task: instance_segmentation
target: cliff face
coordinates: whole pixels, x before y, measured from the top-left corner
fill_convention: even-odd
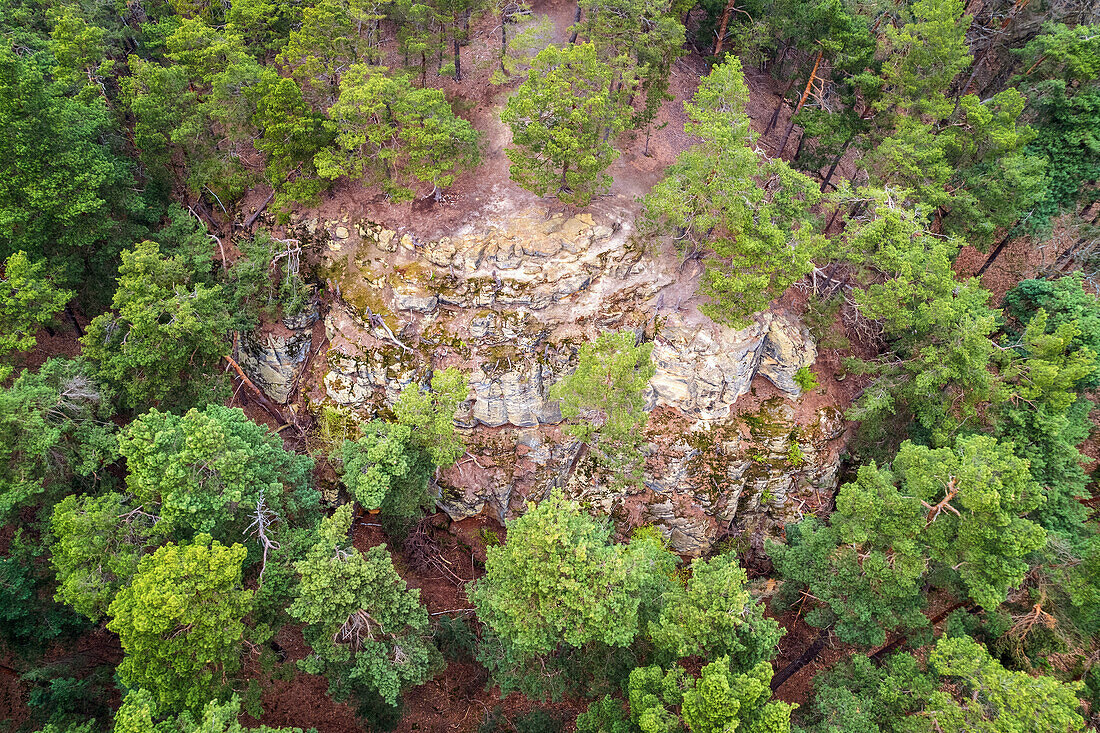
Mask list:
[[[699,315],[677,258],[647,252],[626,223],[532,210],[436,241],[422,242],[366,222],[311,222],[314,237],[329,239],[320,271],[337,298],[326,317],[327,369],[312,406],[326,402],[351,408],[367,417],[385,409],[408,383],[425,380],[432,369],[459,365],[470,377],[470,399],[455,417],[471,450],[441,477],[441,507],[457,519],[486,511],[505,520],[557,487],[628,524],[650,523],[662,529],[678,552],[698,555],[728,530],[772,531],[835,486],[842,423],[835,407],[811,409],[800,401],[794,373],[813,362],[817,350],[803,327],[781,314],[761,313],[751,327],[736,331]],[[562,433],[560,410],[548,397],[549,386],[575,367],[577,346],[606,330],[630,329],[652,342],[657,371],[647,390],[649,447],[644,488],[616,489],[578,442]],[[260,364],[289,363],[289,381],[293,382],[297,351],[254,360]],[[756,376],[772,382],[770,400],[753,395]]]

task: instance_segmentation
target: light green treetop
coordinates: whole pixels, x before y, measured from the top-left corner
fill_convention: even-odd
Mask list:
[[[594,641],[621,647],[629,645],[643,628],[642,624],[659,594],[668,587],[676,559],[654,537],[646,536],[622,546],[609,542],[609,526],[597,522],[574,502],[555,494],[509,524],[506,543],[487,550],[486,575],[469,586],[468,596],[477,608],[479,618],[500,638],[516,658],[527,658],[550,653],[563,643],[577,648]]]
[[[747,576],[734,553],[727,553],[708,560],[698,559],[691,564],[691,575],[684,586],[675,586],[667,593],[657,619],[649,624],[649,633],[658,653],[672,659],[699,657],[706,660],[727,657],[733,670],[746,671],[755,667],[758,662],[771,660],[783,632],[774,620],[764,615],[764,607],[756,601],[746,588]]]
[[[1009,589],[1022,581],[1029,567],[1025,557],[1045,544],[1046,534],[1042,527],[1023,517],[1044,502],[1042,489],[1030,476],[1027,461],[1014,455],[1009,445],[1000,444],[990,436],[959,436],[953,448],[931,449],[908,442],[903,443],[893,463],[893,467],[905,495],[917,497],[927,510],[923,540],[929,547],[933,559],[957,571],[971,598],[985,609],[993,610],[1003,602]]]
[[[225,691],[225,676],[239,668],[244,626],[242,620],[251,610],[252,592],[241,588],[241,566],[247,550],[241,545],[227,547],[200,534],[191,545],[169,544],[142,558],[131,584],[121,589],[107,611],[112,618],[106,627],[119,634],[125,656],[117,671],[127,687],[148,689],[162,712],[197,711]]]
[[[277,436],[248,419],[240,409],[208,404],[202,411],[193,409],[181,416],[152,409],[130,424],[119,437],[120,451],[128,461],[127,487],[147,511],[160,515],[165,531],[213,533],[224,539],[240,539],[244,533],[243,521],[262,497],[267,507],[282,519],[315,505],[316,493],[309,484],[312,459],[286,451]]]

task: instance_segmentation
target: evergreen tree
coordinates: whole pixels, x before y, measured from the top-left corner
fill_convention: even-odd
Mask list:
[[[404,388],[395,403],[393,408],[399,425],[410,428],[412,442],[426,453],[436,467],[446,468],[454,464],[465,451],[465,446],[454,425],[454,416],[457,409],[468,398],[469,386],[465,373],[455,366],[433,373],[429,383],[430,389],[425,389],[414,383]]]
[[[595,641],[618,647],[630,646],[663,591],[668,587],[676,559],[652,537],[646,535],[624,546],[609,542],[609,528],[582,511],[579,505],[556,494],[509,523],[507,543],[487,549],[486,575],[469,586],[468,595],[478,611],[479,618],[502,642],[510,659],[522,659],[549,654],[563,644],[578,648]]]
[[[89,325],[82,341],[84,355],[94,364],[101,379],[117,389],[123,404],[132,407],[161,403],[167,399],[176,404],[203,401],[202,385],[196,379],[228,353],[230,317],[222,287],[193,283],[185,262],[163,257],[157,243],[146,241],[123,253],[116,292],[113,299],[114,311],[97,316]]]
[[[742,329],[751,322],[751,315],[762,310],[788,287],[812,269],[811,259],[823,244],[810,211],[820,198],[818,186],[809,178],[792,170],[785,162],[766,158],[758,149],[750,148],[754,140],[745,111],[748,95],[738,59],[732,57],[714,68],[701,84],[692,103],[684,104],[691,121],[684,132],[704,140],[683,153],[662,180],[644,200],[644,222],[650,232],[675,236],[688,257],[706,256],[706,266],[701,289],[711,300],[702,310],[711,317]]]
[[[1028,570],[1027,555],[1045,545],[1046,533],[1042,527],[1023,517],[1043,503],[1042,489],[1031,478],[1026,461],[1012,454],[1011,448],[985,435],[957,438],[954,448],[931,449],[908,442],[903,444],[892,465],[905,495],[916,497],[927,510],[926,525],[921,538],[928,546],[933,560],[957,573],[970,598],[985,609],[994,609],[1003,602],[1009,589],[1021,582]]]
[[[347,176],[382,185],[384,191],[397,201],[416,198],[416,183],[431,185],[433,194],[452,184],[457,173],[477,164],[479,135],[466,120],[456,116],[440,89],[414,88],[406,76],[388,76],[385,67],[355,65],[348,69],[341,84],[339,100],[328,110],[337,130],[335,146],[318,152],[315,164],[321,176],[331,179]]]
[[[313,464],[309,457],[287,452],[278,437],[248,419],[241,410],[214,404],[179,415],[151,410],[130,424],[119,437],[120,450],[128,465],[127,487],[146,511],[157,514],[163,524],[161,531],[187,534],[204,531],[226,541],[243,541],[246,521],[260,502],[282,520],[314,508],[318,496],[308,483]]]
[[[734,553],[727,553],[708,560],[696,559],[690,565],[691,575],[684,586],[675,586],[667,593],[657,619],[649,623],[649,635],[659,655],[671,660],[693,657],[707,660],[728,657],[730,668],[738,672],[746,672],[771,659],[784,632],[773,619],[765,617],[763,605],[757,603],[746,587],[747,577]]]
[[[596,340],[580,346],[577,370],[551,387],[551,398],[561,400],[562,417],[575,422],[567,427],[566,431],[594,449],[599,461],[613,472],[612,480],[617,483],[639,483],[644,465],[644,430],[647,418],[644,408],[643,393],[656,370],[650,359],[653,344],[635,345],[636,335],[630,331],[602,333]]]
[[[36,374],[25,370],[9,387],[0,389],[0,517],[10,517],[13,510],[46,498],[56,500],[71,490],[70,482],[76,479],[93,480],[97,470],[114,460],[117,454],[110,401],[88,375],[85,364],[58,358],[47,361]]]
[[[125,496],[112,492],[99,497],[70,495],[55,505],[50,523],[50,530],[54,540],[51,550],[51,559],[57,574],[58,586],[56,600],[64,602],[93,621],[98,621],[105,613],[119,589],[127,585],[135,574],[146,547],[155,544],[157,518],[138,507],[130,507]]]
[[[646,733],[720,733],[724,731],[743,730],[764,733],[789,733],[791,712],[798,706],[770,700],[771,665],[762,661],[745,673],[735,674],[730,672],[729,658],[723,656],[703,667],[697,678],[689,677],[681,667],[673,667],[667,672],[659,666],[641,667],[631,671],[628,692],[631,727]],[[577,719],[578,731],[597,733],[615,733],[632,729],[625,726],[622,714],[605,702],[594,705]]]
[[[31,262],[23,251],[19,251],[7,258],[0,273],[0,382],[4,381],[13,369],[3,363],[19,352],[29,351],[35,346],[37,330],[53,318],[73,296],[72,291],[58,289],[45,274],[45,262]]]
[[[107,610],[112,619],[106,626],[119,634],[125,656],[117,671],[126,686],[147,689],[156,701],[157,709],[166,713],[201,710],[207,702],[224,694],[227,677],[239,668],[244,626],[242,620],[251,610],[252,592],[241,588],[241,566],[247,550],[239,544],[227,547],[200,534],[191,545],[169,544],[142,558],[131,584],[121,589]]]
[[[340,450],[342,480],[357,503],[367,510],[381,510],[388,515],[400,518],[410,518],[433,504],[427,488],[434,468],[430,458],[413,440],[413,430],[410,426],[373,421],[364,426],[362,436],[356,440],[343,441]]]
[[[621,98],[623,90],[613,89],[614,75],[612,68],[599,59],[593,44],[585,43],[561,48],[551,45],[538,54],[524,82],[509,99],[500,120],[511,127],[513,145],[506,150],[511,163],[511,177],[520,186],[540,196],[553,192],[561,201],[584,206],[596,195],[609,189],[612,180],[606,169],[619,155],[609,141],[626,129],[629,117]]]
[[[299,664],[308,673],[325,675],[329,682],[329,694],[339,702],[353,697],[363,712],[379,701],[390,707],[396,706],[405,690],[428,681],[441,666],[441,657],[431,642],[429,617],[419,599],[419,590],[409,590],[396,571],[384,545],[378,545],[363,553],[343,547],[352,522],[351,505],[344,505],[321,523],[316,543],[296,566],[301,579],[298,595],[288,610],[292,616],[306,625],[304,635],[313,653]]]
[[[842,641],[863,646],[879,646],[886,642],[887,631],[918,629],[928,624],[921,610],[923,604],[922,585],[929,563],[928,552],[920,536],[925,524],[925,512],[918,498],[896,488],[892,474],[872,464],[860,467],[856,481],[844,484],[837,493],[837,507],[827,526],[812,516],[787,528],[787,545],[769,544],[768,551],[783,581],[782,596],[788,603],[796,601],[809,608],[804,617],[811,626],[833,628]]]

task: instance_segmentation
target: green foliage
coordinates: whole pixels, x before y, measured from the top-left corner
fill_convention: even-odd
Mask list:
[[[362,426],[362,438],[343,442],[340,451],[342,480],[357,503],[367,510],[381,509],[387,515],[403,518],[414,517],[422,509],[426,509],[433,504],[427,490],[433,467],[430,457],[413,437],[413,428],[408,425],[373,421]]]
[[[501,640],[508,655],[517,660],[550,653],[563,644],[578,648],[594,641],[621,647],[631,645],[663,590],[668,589],[676,558],[657,541],[644,537],[622,546],[609,542],[609,527],[596,522],[575,503],[555,494],[508,524],[507,541],[501,546],[487,548],[486,575],[469,586],[468,596],[477,609],[480,620]]]
[[[860,189],[854,196],[863,214],[847,234],[839,249],[842,257],[867,269],[874,283],[854,293],[856,302],[863,316],[880,321],[889,349],[875,361],[850,360],[850,368],[875,375],[875,381],[866,388],[847,417],[861,421],[864,441],[890,444],[895,436],[904,436],[906,429],[935,445],[947,444],[961,426],[977,418],[979,404],[999,398],[996,382],[989,368],[994,346],[990,338],[997,326],[996,313],[986,305],[990,294],[974,281],[958,282],[951,264],[962,242],[935,236],[925,228],[921,213],[907,208],[888,190]]]
[[[697,680],[686,676],[679,666],[666,673],[658,666],[639,668],[631,673],[628,693],[633,723],[644,733],[677,733],[686,729],[692,733],[722,733],[726,731],[744,730],[762,733],[790,733],[790,713],[797,706],[770,700],[771,665],[762,661],[741,675],[730,673],[729,658],[723,656],[703,667]],[[614,733],[614,726],[606,731]]]
[[[154,696],[147,690],[141,688],[128,691],[115,717],[113,733],[304,733],[300,728],[283,727],[275,728],[264,725],[246,728],[239,721],[241,702],[239,696],[234,695],[223,704],[213,700],[207,703],[194,715],[186,711],[176,716],[165,717]]]
[[[71,481],[76,478],[94,479],[95,472],[117,455],[109,400],[88,375],[84,363],[57,358],[47,361],[36,374],[25,371],[7,388],[0,389],[0,517],[9,517],[16,508],[38,501],[42,496],[55,500],[69,491]]]
[[[1021,51],[1028,68],[1027,81],[1022,87],[1034,112],[1037,132],[1027,151],[1046,160],[1050,179],[1046,195],[1035,203],[1034,216],[1026,223],[1029,231],[1042,232],[1048,229],[1051,218],[1082,199],[1095,199],[1088,184],[1100,177],[1100,93],[1100,65],[1096,61],[1096,25],[1080,25],[1073,27],[1052,23],[1043,26],[1043,33],[1032,40]]]
[[[881,667],[875,665],[867,656],[855,655],[819,675],[815,680],[815,693],[810,704],[801,711],[806,733],[923,733],[932,729],[930,718],[920,714],[925,702],[936,688],[935,680],[921,670],[915,657],[908,654],[895,654],[885,659]]]
[[[193,282],[185,263],[178,259],[163,257],[157,243],[146,241],[123,253],[117,288],[113,300],[114,311],[97,316],[89,325],[82,341],[84,355],[96,365],[98,376],[118,391],[124,404],[132,408],[167,401],[183,405],[203,400],[202,385],[187,375],[198,376],[211,369],[229,349],[227,338],[230,316],[221,286],[209,286]]]
[[[928,707],[933,711],[940,707],[943,712],[932,713],[936,723],[945,731],[975,731],[979,733],[1040,733],[1048,731],[1084,731],[1084,721],[1078,711],[1080,703],[1077,696],[1083,686],[1081,682],[1062,683],[1052,677],[1034,677],[1022,672],[1007,671],[979,644],[968,637],[940,638],[929,659],[930,667],[958,687],[954,698],[944,691],[931,693]]]
[[[768,552],[784,582],[781,598],[790,604],[804,592],[816,600],[803,617],[809,625],[834,628],[841,641],[867,647],[884,644],[887,631],[908,630],[925,626],[927,622],[920,610],[923,604],[921,584],[928,565],[927,552],[920,539],[926,517],[919,500],[896,489],[890,473],[871,464],[860,467],[856,481],[842,485],[837,496],[837,507],[827,526],[812,516],[787,528],[787,545],[768,544]]]
[[[85,630],[85,621],[65,607],[49,601],[51,586],[42,560],[43,548],[20,529],[16,529],[3,556],[0,556],[0,640],[6,650],[23,659],[39,657],[52,644]]]
[[[51,79],[49,62],[40,54],[16,53],[8,43],[0,51],[0,126],[6,131],[0,143],[0,260],[24,250],[31,261],[45,260],[60,273],[59,284],[73,287],[91,283],[90,291],[103,286],[128,236],[140,236],[140,227],[119,218],[134,214],[140,220],[142,202],[132,187],[130,165],[123,156],[116,154],[114,143],[121,142],[113,132],[109,111],[102,96],[73,95],[66,76]]]
[[[307,625],[303,633],[313,653],[299,664],[306,672],[325,675],[329,682],[329,692],[338,702],[352,697],[361,703],[378,697],[388,706],[397,706],[402,691],[430,680],[440,666],[441,657],[431,642],[430,620],[419,600],[419,590],[409,590],[396,571],[384,545],[375,546],[365,553],[342,548],[352,521],[351,505],[344,505],[320,524],[318,541],[296,567],[301,577],[299,594],[290,607],[290,615]]]
[[[465,373],[455,366],[431,374],[430,389],[424,389],[418,384],[411,384],[404,388],[395,403],[393,409],[399,425],[409,427],[412,431],[411,440],[428,455],[435,466],[445,468],[454,464],[465,451],[465,445],[455,430],[454,423],[455,410],[468,398],[469,386]]]
[[[240,409],[210,404],[202,410],[192,409],[182,416],[151,410],[130,424],[120,436],[120,451],[128,463],[127,487],[142,506],[162,519],[158,530],[186,535],[197,532],[209,533],[227,541],[242,540],[246,521],[261,498],[269,510],[283,520],[314,507],[318,496],[309,484],[312,459],[285,451],[279,438],[248,419]]]
[[[580,22],[572,29],[595,46],[598,57],[614,69],[616,85],[628,86],[636,81],[639,91],[645,95],[645,102],[635,114],[630,127],[640,127],[651,123],[664,101],[674,99],[667,91],[672,64],[683,54],[685,29],[673,10],[671,0],[655,2],[634,0],[581,0],[579,6],[582,12]]]
[[[797,370],[793,376],[793,380],[803,392],[807,392],[817,388],[820,384],[815,373],[811,370],[809,366],[805,366]]]
[[[888,105],[900,105],[916,114],[939,118],[946,117],[952,107],[945,94],[956,76],[970,65],[972,59],[966,43],[966,33],[970,24],[970,17],[963,15],[964,3],[960,0],[918,0],[912,6],[913,20],[897,28],[886,26],[888,60],[882,69],[887,91],[880,103],[884,108]]]
[[[893,467],[905,495],[914,497],[929,507],[927,526],[922,533],[922,540],[928,545],[932,559],[949,568],[956,569],[970,597],[983,608],[993,610],[1003,602],[1009,588],[1019,584],[1028,570],[1027,555],[1045,545],[1046,533],[1040,526],[1023,517],[1044,502],[1042,490],[1029,475],[1027,462],[1012,454],[1011,448],[985,435],[957,438],[954,448],[931,449],[905,442],[894,460]]]
[[[136,572],[145,548],[156,543],[153,539],[156,518],[127,506],[127,498],[117,493],[109,493],[99,497],[70,495],[55,505],[50,524],[54,542],[51,548],[51,558],[57,574],[58,586],[56,600],[64,602],[93,621],[97,621],[103,616],[119,589],[128,584]]]
[[[998,409],[998,438],[1012,440],[1017,454],[1029,461],[1032,475],[1046,490],[1046,500],[1036,513],[1044,527],[1069,532],[1084,525],[1086,511],[1077,499],[1084,495],[1087,481],[1081,466],[1083,458],[1076,447],[1089,433],[1088,413],[1092,406],[1091,402],[1076,395],[1077,386],[1094,378],[1096,362],[1095,351],[1077,346],[1078,330],[1077,321],[1064,322],[1052,330],[1046,312],[1040,308],[1030,320],[1021,336],[1018,355],[1002,367],[1002,374],[1011,386],[1011,395]]]
[[[764,607],[755,600],[746,588],[747,577],[735,554],[727,553],[708,560],[696,559],[691,566],[691,575],[684,587],[677,585],[667,592],[658,617],[649,624],[649,635],[659,655],[669,660],[693,657],[709,660],[726,657],[734,671],[747,671],[771,659],[783,634],[774,620],[764,616]]]
[[[675,237],[689,257],[707,256],[701,289],[712,300],[702,308],[708,316],[742,329],[751,323],[751,315],[760,311],[812,268],[811,259],[823,244],[810,211],[820,198],[816,182],[792,169],[781,160],[767,158],[760,150],[751,148],[754,140],[745,111],[748,95],[739,61],[734,56],[714,67],[685,108],[690,119],[684,132],[703,141],[682,153],[661,182],[644,199],[644,220],[647,231]]]
[[[320,176],[331,179],[347,176],[381,184],[386,193],[397,201],[415,199],[417,183],[431,185],[433,193],[452,184],[459,171],[477,164],[479,135],[467,121],[457,116],[440,89],[414,88],[406,75],[389,76],[386,68],[359,64],[348,69],[341,82],[339,98],[328,111],[336,126],[335,146],[320,151],[315,158]]]
[[[224,546],[201,534],[189,545],[169,544],[142,558],[131,584],[121,589],[107,611],[112,618],[106,627],[118,633],[125,656],[117,672],[127,687],[148,689],[160,712],[200,711],[207,702],[225,693],[225,677],[238,669],[244,628],[242,620],[251,610],[252,592],[241,588],[241,566],[247,552],[242,545]]]
[[[1071,353],[1087,349],[1094,354],[1100,354],[1100,302],[1094,294],[1084,291],[1082,274],[1073,274],[1053,280],[1042,280],[1030,279],[1022,281],[1005,295],[1005,311],[1021,324],[1027,324],[1041,308],[1048,315],[1045,332],[1053,334],[1065,324],[1072,323],[1077,327],[1072,339]],[[1100,386],[1100,364],[1097,364],[1089,376],[1078,383],[1080,390]]]
[[[335,97],[345,71],[350,74],[354,64],[361,61],[366,48],[358,33],[348,5],[332,0],[322,0],[314,5],[301,9],[301,25],[290,33],[288,43],[278,58],[279,63],[291,68],[292,76],[306,89],[312,90],[312,97],[324,106],[328,106]]]
[[[3,365],[16,352],[28,351],[34,347],[38,328],[52,319],[74,295],[71,291],[61,290],[52,284],[45,274],[45,262],[30,262],[25,252],[19,251],[8,257],[0,273],[0,382],[11,374],[11,367]]]
[[[567,427],[567,432],[593,448],[600,462],[612,471],[615,483],[640,483],[644,460],[644,430],[648,417],[644,411],[643,393],[656,370],[650,359],[653,343],[636,344],[636,335],[631,331],[602,333],[595,341],[580,345],[577,369],[551,387],[550,397],[561,401],[562,417],[575,422]]]
[[[981,733],[1031,733],[1084,730],[1084,722],[1077,710],[1082,683],[1062,683],[1051,677],[1008,671],[974,640],[966,636],[940,639],[930,653],[928,669],[923,672],[914,656],[899,654],[887,659],[880,669],[867,658],[856,656],[818,678],[814,700],[806,715],[809,733],[851,733],[874,731],[884,733],[957,733],[977,731]]]
[[[256,109],[252,123],[263,132],[255,147],[267,155],[266,176],[276,193],[275,208],[284,223],[293,203],[314,204],[325,183],[319,179],[314,163],[314,156],[332,140],[333,133],[323,116],[315,112],[306,104],[301,90],[294,80],[267,73],[257,90]]]
[[[589,42],[565,47],[549,46],[537,55],[525,80],[510,97],[500,119],[512,128],[512,145],[506,151],[511,163],[511,178],[520,186],[540,196],[553,192],[560,201],[585,206],[596,195],[610,188],[611,176],[604,171],[619,155],[609,141],[627,128],[629,113],[613,88],[614,74],[612,68],[598,58],[595,47]]]

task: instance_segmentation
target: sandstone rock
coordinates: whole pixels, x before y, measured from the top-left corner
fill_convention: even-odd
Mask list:
[[[346,239],[350,236],[350,232],[346,227],[342,226],[335,227],[334,236],[338,239]]]
[[[395,252],[398,248],[395,240],[396,234],[393,230],[386,229],[382,229],[378,232],[376,242],[379,249],[385,252]]]
[[[767,336],[764,342],[758,372],[772,382],[775,386],[793,397],[797,397],[801,393],[801,389],[793,379],[794,374],[801,368],[809,366],[816,358],[816,348],[805,327],[776,316],[771,322]]]
[[[367,223],[363,228],[382,251],[398,253],[378,260],[361,259],[340,284],[348,307],[336,302],[325,320],[330,343],[324,385],[327,401],[351,407],[367,417],[392,405],[405,385],[426,380],[433,368],[458,363],[469,375],[470,397],[454,416],[471,451],[461,464],[441,474],[439,504],[455,519],[484,512],[503,520],[524,511],[524,501],[541,499],[556,487],[599,510],[656,526],[679,553],[697,555],[707,551],[725,525],[768,532],[797,515],[808,492],[828,491],[835,485],[843,420],[828,411],[797,419],[791,402],[777,397],[750,417],[738,414],[737,401],[749,391],[754,375],[764,375],[793,398],[793,374],[817,355],[812,341],[798,324],[768,311],[746,329],[734,330],[689,311],[653,309],[654,296],[681,273],[644,253],[625,246],[631,229],[596,221],[589,213],[570,218],[531,210],[482,228],[469,227],[433,242],[420,243]],[[551,385],[575,368],[577,347],[601,331],[628,328],[653,340],[656,372],[646,393],[646,409],[657,410],[645,437],[651,457],[642,485],[617,485],[600,469],[593,454],[562,431],[560,407],[548,397]]]
[[[282,322],[292,332],[288,335],[270,334],[240,334],[237,360],[249,377],[275,402],[285,405],[312,347],[311,329],[318,317],[316,302],[312,303],[298,315],[285,317]]]

